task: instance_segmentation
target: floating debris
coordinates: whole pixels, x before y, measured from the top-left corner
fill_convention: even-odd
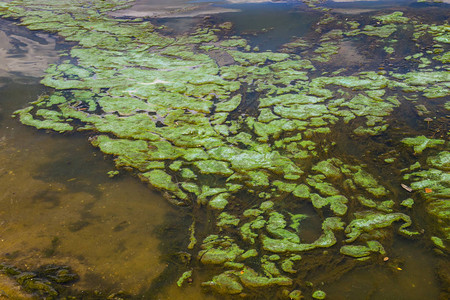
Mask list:
[[[412,188],[404,184],[401,184],[401,187],[407,191],[410,192],[414,191],[413,190]]]

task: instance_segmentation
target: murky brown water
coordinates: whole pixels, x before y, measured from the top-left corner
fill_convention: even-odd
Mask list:
[[[392,300],[401,299],[439,299],[439,283],[436,279],[435,271],[436,259],[429,253],[429,249],[424,249],[420,246],[410,241],[401,240],[394,243],[390,253],[386,253],[390,260],[377,266],[362,266],[345,275],[334,283],[327,286],[327,291],[333,295],[333,299],[339,300],[378,299]]]
[[[24,106],[47,90],[37,82],[49,62],[55,62],[58,58],[55,48],[55,39],[45,35],[35,35],[22,28],[14,34],[6,35],[16,29],[12,23],[2,21],[0,50],[2,65],[0,79],[0,249],[1,261],[32,269],[43,264],[57,264],[70,265],[82,278],[76,285],[76,289],[123,290],[135,294],[145,289],[167,267],[161,260],[160,241],[157,237],[156,227],[161,225],[166,215],[173,210],[162,197],[128,174],[110,180],[106,173],[114,168],[113,163],[90,145],[84,136],[65,136],[48,133],[24,126],[10,116],[14,110]],[[22,44],[18,49],[12,45],[18,42]]]

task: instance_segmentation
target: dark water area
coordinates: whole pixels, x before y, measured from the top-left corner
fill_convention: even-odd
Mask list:
[[[115,170],[113,158],[103,154],[89,143],[89,133],[59,134],[22,125],[12,114],[44,94],[51,94],[52,90],[39,83],[47,66],[60,62],[59,54],[71,47],[61,42],[60,38],[19,27],[13,21],[0,20],[0,261],[30,271],[48,264],[69,266],[79,277],[64,293],[84,299],[103,299],[121,290],[132,299],[238,299],[205,291],[201,284],[215,274],[213,270],[203,270],[196,257],[188,258],[185,249],[192,220],[197,222],[198,241],[202,240],[214,229],[210,221],[216,215],[204,207],[193,211],[170,205],[164,197],[139,181],[132,173],[121,170],[118,176],[109,176],[108,172]],[[348,257],[337,263],[333,261],[339,253],[333,250],[317,249],[303,257],[306,269],[311,268],[310,274],[301,274],[307,281],[323,283],[316,287],[327,291],[327,299],[367,299],[406,300],[439,299],[440,292],[445,288],[438,274],[439,265],[446,262],[446,258],[438,255],[424,239],[411,240],[392,233],[386,246],[385,261],[348,264]],[[190,33],[200,24],[219,24],[230,21],[233,25],[232,34],[247,39],[252,49],[276,51],[295,38],[315,35],[310,29],[320,20],[320,14],[295,1],[276,3],[226,3],[222,1],[138,1],[139,14],[154,24],[168,26],[165,32],[176,35]],[[401,168],[406,168],[417,160],[426,161],[407,152],[399,141],[408,134],[445,137],[448,115],[440,99],[424,99],[414,102],[403,102],[389,117],[390,128],[378,136],[356,137],[351,131],[360,124],[338,122],[331,127],[337,146],[326,153],[318,153],[316,160],[335,156],[347,161],[363,162],[368,171],[382,179],[382,184],[392,191],[395,198],[405,198],[407,194],[401,187]],[[343,69],[342,74],[350,74],[365,69],[384,70],[405,73],[410,69],[409,63],[387,58],[382,49],[363,49],[355,44],[357,39],[342,42],[343,54],[328,63],[327,73]],[[448,4],[422,4],[406,1],[364,1],[352,3],[327,2],[326,6],[339,16],[356,15],[362,23],[369,19],[373,11],[392,11],[398,9],[412,14],[416,13],[437,21],[444,21],[448,16]],[[283,212],[310,216],[302,221],[298,234],[303,243],[312,243],[320,237],[323,217],[332,216],[327,210],[320,216],[310,203],[300,203],[287,197],[286,205],[277,207]],[[411,214],[417,230],[428,231],[424,204],[419,204]],[[249,94],[249,101],[233,117],[256,114],[259,94]],[[190,269],[191,258],[195,270],[200,270],[189,284],[181,289],[175,285],[180,274]],[[268,293],[259,291],[243,299],[289,299],[270,288]],[[411,46],[414,42],[397,37],[400,45],[396,50],[399,56],[412,55]],[[190,17],[183,14],[175,16],[173,11],[184,5],[193,5]],[[421,115],[417,105],[425,105],[430,114]],[[435,120],[431,125],[423,120],[430,115]],[[384,162],[393,156],[397,159],[394,165]],[[245,204],[250,208],[257,204],[254,198]],[[15,286],[3,274],[0,281]],[[312,136],[312,140],[321,145],[321,137]],[[331,268],[322,262],[327,259],[334,263]],[[145,17],[146,4],[152,14]],[[351,264],[349,271],[339,269]],[[319,262],[318,255],[326,258]],[[204,179],[213,182],[215,178]],[[312,269],[319,264],[319,270]]]
[[[388,300],[403,299],[439,299],[439,283],[435,277],[435,267],[437,263],[437,259],[429,254],[429,249],[425,249],[421,246],[406,240],[398,240],[394,244],[390,253],[388,253],[389,259],[387,266],[362,266],[343,276],[330,285],[328,290],[333,294],[333,299],[347,299],[351,300],[364,299],[384,299]]]
[[[228,21],[234,23],[236,34],[244,37],[248,39],[252,47],[257,47],[262,51],[270,50],[274,51],[284,44],[288,42],[294,37],[302,37],[308,32],[312,24],[318,20],[319,15],[309,12],[299,11],[297,6],[290,4],[281,4],[272,3],[264,5],[256,4],[245,4],[225,6],[225,7],[239,9],[240,13],[225,13],[217,16],[217,21]]]

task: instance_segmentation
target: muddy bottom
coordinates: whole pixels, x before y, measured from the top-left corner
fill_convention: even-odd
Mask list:
[[[121,174],[111,180],[106,173],[114,168],[112,161],[106,158],[89,144],[84,136],[62,136],[34,130],[24,126],[9,117],[13,109],[44,92],[44,88],[35,81],[29,80],[28,84],[6,83],[0,90],[1,97],[0,158],[0,188],[2,192],[0,196],[0,255],[2,261],[27,269],[34,269],[41,265],[50,264],[69,265],[82,278],[75,284],[74,289],[123,290],[134,294],[146,289],[150,284],[167,266],[161,260],[160,241],[157,237],[156,227],[161,225],[166,215],[173,210],[162,197],[128,174]]]

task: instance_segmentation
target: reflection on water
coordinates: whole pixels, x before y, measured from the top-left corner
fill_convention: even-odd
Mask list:
[[[142,17],[159,18],[173,17],[182,18],[203,16],[211,14],[218,14],[226,12],[238,12],[239,10],[221,7],[213,5],[217,2],[222,3],[224,1],[199,1],[177,0],[172,0],[168,1],[162,0],[137,0],[131,8],[111,13],[114,16]]]
[[[56,39],[45,34],[26,35],[27,29],[15,26],[11,26],[11,22],[0,19],[0,77],[9,77],[13,74],[17,74],[23,77],[41,77],[45,69],[51,64],[57,62],[59,58],[55,49],[56,45]]]
[[[240,9],[241,13],[225,13],[217,17],[222,21],[229,21],[233,23],[236,34],[241,35],[250,41],[253,47],[258,47],[261,51],[270,50],[274,51],[283,44],[288,42],[293,37],[301,37],[310,29],[312,24],[317,21],[319,16],[313,12],[300,11],[296,9],[296,5],[288,4],[268,4],[264,5],[252,4],[240,4],[226,7],[235,7]]]

